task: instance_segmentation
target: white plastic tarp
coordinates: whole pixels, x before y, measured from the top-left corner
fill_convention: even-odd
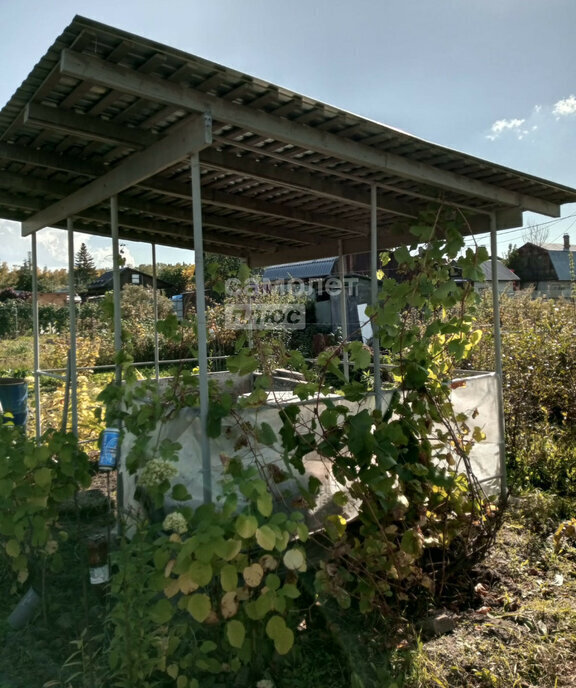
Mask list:
[[[279,412],[281,407],[293,403],[301,406],[301,424],[307,427],[313,419],[316,408],[319,414],[325,406],[326,397],[319,397],[303,402],[289,392],[269,392],[268,404],[235,412],[223,419],[221,436],[210,440],[213,496],[216,501],[221,494],[220,483],[228,457],[237,456],[245,465],[256,464],[267,479],[279,506],[293,511],[300,494],[298,487],[302,483],[306,485],[310,475],[320,479],[321,485],[316,506],[305,512],[310,529],[320,528],[326,515],[338,512],[348,520],[356,515],[358,504],[351,500],[342,510],[335,507],[331,498],[334,493],[346,489],[334,479],[328,461],[313,451],[304,458],[305,476],[300,475],[285,464],[279,438],[281,423]],[[473,447],[469,458],[473,472],[487,494],[498,494],[500,487],[499,453],[501,442],[498,419],[497,380],[494,372],[455,379],[451,395],[455,413],[464,413],[470,418],[469,427],[480,426],[487,438]],[[182,445],[179,455],[178,475],[172,480],[172,484],[183,483],[191,496],[190,505],[197,506],[203,502],[203,482],[200,438],[201,428],[197,409],[188,408],[181,411],[166,424],[159,426],[150,446],[156,445],[165,437]],[[136,477],[126,471],[123,460],[130,448],[134,438],[128,435],[124,439],[121,449],[120,471],[122,475],[125,513],[138,515],[140,507],[135,497]],[[245,430],[247,423],[255,428],[266,422],[276,434],[278,441],[271,446],[262,445]],[[373,408],[374,399],[371,395],[361,404],[344,401],[341,396],[330,397],[335,403],[347,405],[352,411]],[[275,478],[279,474],[289,472],[289,479],[276,484]],[[168,511],[182,503],[167,499],[165,506]],[[392,391],[385,391],[384,404],[389,403]]]

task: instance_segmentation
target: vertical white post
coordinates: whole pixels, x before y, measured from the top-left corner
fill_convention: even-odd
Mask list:
[[[34,363],[34,383],[35,405],[35,425],[36,439],[38,439],[42,433],[41,414],[40,377],[40,345],[39,341],[40,335],[39,321],[38,298],[37,259],[37,242],[36,231],[31,235],[32,273],[32,317],[33,331]]]
[[[371,297],[372,305],[375,309],[378,304],[378,248],[377,244],[378,238],[377,199],[377,187],[372,184],[371,191],[371,252],[370,256],[371,260]],[[382,409],[382,390],[380,360],[380,348],[379,327],[374,318],[372,324],[373,338],[372,342],[373,348],[374,380],[375,402],[375,407],[378,411]]]
[[[212,481],[209,439],[207,433],[207,423],[209,399],[208,390],[208,372],[207,347],[205,285],[203,241],[201,180],[199,153],[193,153],[190,158],[193,225],[195,259],[196,306],[198,348],[199,388],[203,485],[204,503],[210,503],[212,499]]]
[[[159,339],[157,326],[158,320],[158,307],[157,284],[157,274],[156,251],[156,246],[153,242],[152,247],[152,263],[153,273],[152,278],[153,298],[154,320],[154,361],[156,382],[158,383],[159,379]]]
[[[349,334],[348,330],[347,297],[345,286],[345,259],[342,250],[342,241],[338,240],[339,262],[340,296],[340,308],[342,335],[343,342],[347,342]],[[345,349],[343,352],[343,369],[345,380],[349,382],[349,360],[348,353]]]
[[[114,343],[115,353],[118,354],[122,347],[121,318],[121,294],[120,271],[119,232],[118,207],[118,197],[115,195],[110,198],[111,228],[113,267],[113,292],[114,314]],[[121,381],[121,368],[119,364],[116,364],[115,378],[118,385]]]
[[[69,305],[69,319],[70,323],[68,373],[70,376],[69,385],[71,404],[71,417],[72,425],[71,429],[74,435],[78,436],[77,361],[77,329],[75,295],[74,256],[74,242],[73,219],[67,217],[68,245],[68,283]]]
[[[499,434],[500,434],[499,451],[500,475],[500,497],[505,500],[507,493],[507,477],[505,443],[504,408],[503,399],[503,380],[501,334],[500,317],[500,304],[498,284],[498,260],[496,215],[492,212],[491,217],[491,264],[493,308],[494,337],[495,367],[498,391],[497,395]]]

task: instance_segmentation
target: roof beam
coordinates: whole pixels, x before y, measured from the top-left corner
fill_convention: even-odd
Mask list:
[[[243,195],[203,189],[202,202],[207,205],[243,211],[275,218],[291,220],[305,224],[335,229],[356,234],[364,234],[363,230],[359,229],[356,222],[349,220],[343,220],[331,215],[312,211],[308,211],[279,203],[273,203]]]
[[[371,207],[369,191],[359,192],[340,182],[322,179],[317,175],[300,168],[297,161],[287,160],[284,167],[278,165],[213,150],[204,152],[201,161],[202,166],[220,170],[231,171],[300,191],[312,192],[327,198],[367,208]],[[54,127],[70,135],[79,135],[83,131],[92,138],[104,142],[116,143],[124,137],[124,142],[129,141],[132,147],[138,150],[145,148],[158,140],[158,136],[144,130],[113,124],[98,118],[66,112],[59,118],[57,109],[43,106],[29,105],[30,111],[34,116],[33,124],[48,128]],[[417,213],[412,205],[384,198],[378,205],[381,210],[405,217],[416,217]],[[78,165],[75,159],[70,161],[73,171],[78,167],[83,172],[86,167],[85,163]],[[158,190],[163,191],[169,188],[163,179]],[[318,172],[330,176],[330,170],[318,170]],[[98,164],[94,170],[101,170],[104,166]],[[186,197],[190,196],[187,186]],[[298,167],[297,171],[289,167]],[[349,226],[349,232],[354,230]]]
[[[193,152],[201,150],[211,144],[211,119],[208,114],[203,114],[168,136],[158,141],[142,152],[133,155],[106,174],[74,192],[69,196],[59,201],[38,213],[22,224],[22,235],[25,236],[67,217],[74,216],[83,210],[99,203],[172,165]]]
[[[222,121],[271,138],[280,140],[378,170],[385,170],[401,177],[460,193],[478,197],[495,204],[517,207],[551,216],[559,216],[560,210],[557,204],[479,181],[355,142],[324,131],[293,122],[201,92],[151,76],[135,74],[133,70],[109,63],[96,57],[81,54],[65,49],[61,53],[60,67],[61,73],[79,79],[83,79],[142,98],[201,112],[210,109],[215,120]]]
[[[149,229],[139,227],[120,226],[119,231],[120,239],[138,242],[157,243],[158,239],[157,227]],[[192,233],[186,233],[181,229],[167,230],[163,235],[163,245],[194,250]],[[249,252],[245,246],[234,246],[226,245],[226,251],[222,250],[223,240],[213,240],[211,233],[207,233],[204,237],[205,249],[214,252],[237,256],[246,259]],[[105,237],[110,237],[109,221],[95,224],[90,220],[80,217],[75,217],[75,231],[88,233]],[[66,229],[65,222],[59,222],[59,228]]]
[[[274,203],[239,194],[232,194],[203,188],[203,203],[210,205],[272,217],[283,218],[320,227],[326,227],[362,235],[365,230],[359,230],[357,222],[353,220],[344,220],[330,214],[304,210],[279,203]],[[35,150],[22,146],[0,142],[0,158],[27,164],[39,165],[48,169],[77,173],[93,178],[104,174],[110,169],[100,163],[80,159],[62,154]],[[190,199],[190,192],[188,184],[158,178],[141,180],[137,186],[146,189],[180,198]],[[297,173],[286,171],[281,172],[282,182],[276,178],[273,166],[266,166],[266,170],[260,170],[260,178],[266,181],[273,181],[287,188],[310,192],[310,186],[302,185],[302,177]],[[326,197],[347,200],[344,195],[349,197],[350,202],[363,208],[368,207],[363,194],[351,193],[335,186]],[[205,150],[201,162],[202,166],[217,169],[225,169],[222,154]],[[249,174],[251,167],[240,159],[231,158],[230,164],[235,165],[242,174]],[[416,217],[417,213],[414,207],[409,215],[407,204],[401,204],[405,207],[402,214],[407,216]],[[390,211],[389,201],[379,202],[380,210]],[[329,190],[323,182],[322,186],[325,191]],[[306,173],[304,181],[314,181],[308,179]],[[207,155],[207,165],[203,160]],[[396,214],[400,209],[395,206]],[[156,203],[158,209],[163,207]],[[336,195],[339,190],[341,195]]]
[[[289,188],[311,193],[330,199],[364,208],[370,208],[370,192],[368,183],[365,191],[356,191],[341,183],[320,179],[318,174],[314,174],[302,169],[290,169],[289,166],[297,167],[297,161],[288,161],[285,167],[242,156],[232,155],[210,149],[204,152],[201,159],[201,166],[248,176]],[[418,213],[414,207],[407,203],[398,202],[392,199],[380,199],[379,204],[379,210],[406,217],[416,218]],[[320,174],[329,174],[329,172],[322,170]]]
[[[55,170],[59,170],[67,172],[74,172],[91,177],[97,177],[110,170],[108,167],[88,160],[32,148],[15,144],[11,144],[0,142],[0,158],[25,164],[31,164]]]
[[[238,220],[204,212],[203,217],[204,224],[228,230],[236,230],[277,238],[297,241],[304,244],[314,244],[317,240],[317,236],[308,230],[286,226],[281,227],[269,226],[256,220]],[[160,218],[191,223],[192,219],[190,208],[144,200],[127,194],[120,194],[119,205],[121,209],[139,212]],[[20,193],[41,192],[64,197],[70,190],[70,185],[62,182],[0,171],[0,186]],[[242,197],[228,194],[216,194],[227,198],[224,207],[233,207],[244,212],[249,211],[242,201]],[[37,212],[43,208],[38,199],[26,204],[27,195],[19,200],[19,206]],[[342,227],[337,226],[332,228],[352,234],[361,234],[357,227],[354,233],[343,223]],[[317,228],[326,227],[321,221],[316,224],[308,217],[308,222]],[[286,219],[298,223],[298,217],[287,217],[278,216],[278,219]],[[212,200],[207,203],[203,197],[203,205],[221,205]],[[5,192],[4,197],[8,206],[10,194]],[[80,211],[75,215],[88,217],[85,211]],[[275,216],[273,212],[260,213],[260,215]],[[267,204],[261,202],[260,206],[267,208]]]
[[[310,247],[280,249],[274,256],[251,254],[249,261],[250,267],[267,267],[271,265],[304,261],[308,260],[333,257],[334,253],[334,241],[326,241]],[[342,251],[343,255],[366,253],[370,252],[370,237],[366,236],[342,241]],[[383,250],[397,246],[406,242],[406,233],[391,233],[380,229],[378,237],[378,249]]]
[[[314,234],[304,230],[291,228],[290,226],[276,227],[245,219],[239,220],[229,217],[210,214],[203,210],[203,225],[228,231],[237,231],[274,238],[293,240],[305,244],[314,244],[317,240]],[[125,195],[122,195],[119,200],[119,207],[156,216],[186,222],[192,224],[192,214],[189,207],[163,205]]]
[[[297,262],[306,260],[332,257],[334,252],[334,241],[326,241],[311,247],[279,249],[278,253],[273,257],[273,262],[266,255],[250,255],[250,267],[266,267],[273,264]],[[412,243],[417,243],[416,236],[411,241],[408,231],[388,228],[379,228],[378,233],[377,250],[385,250]],[[371,247],[370,236],[342,239],[342,251],[343,255],[366,253],[370,252]],[[488,232],[490,228],[490,216],[476,216],[466,220],[467,224],[463,234],[480,234]]]
[[[192,216],[190,208],[163,206],[124,195],[119,198],[119,205],[121,210],[120,225],[136,230],[149,231],[174,236],[174,227],[178,226],[180,231],[186,233],[186,226],[192,227]],[[314,234],[288,227],[276,227],[254,222],[203,213],[204,226],[231,232],[235,231],[275,239],[293,240],[305,245],[317,243],[317,238]],[[38,199],[30,198],[28,193],[35,190],[52,193],[61,193],[68,186],[60,182],[56,182],[0,172],[0,187],[7,184],[14,191],[26,193],[19,195],[0,190],[0,204],[37,212],[43,207]],[[215,243],[249,248],[272,252],[272,246],[266,244],[266,240],[247,236],[227,237],[217,233],[206,233],[214,239]],[[109,224],[109,212],[92,207],[78,212],[76,216],[85,220]],[[177,225],[168,225],[168,231],[164,231],[164,223],[135,214],[134,211],[181,223]]]
[[[238,173],[250,175],[254,172],[264,181],[271,181],[286,188],[309,192],[318,188],[318,193],[326,197],[347,201],[362,208],[368,208],[365,194],[347,191],[342,185],[324,182],[320,184],[307,173],[301,174],[266,164],[252,165],[249,160],[212,151],[204,151],[201,161],[202,166],[220,170],[234,168]],[[365,230],[359,230],[356,221],[344,220],[329,214],[309,211],[278,203],[272,203],[248,196],[210,190],[203,187],[203,203],[273,217],[284,218],[307,224],[337,229],[362,235]],[[110,169],[100,163],[51,152],[39,151],[22,146],[0,142],[0,159],[5,159],[88,176],[93,178],[104,174]],[[159,178],[143,180],[136,186],[180,198],[190,199],[190,190],[187,184]],[[417,217],[417,210],[406,205],[385,200],[379,202],[379,209],[408,217]]]
[[[237,231],[274,238],[284,239],[288,241],[292,240],[307,245],[316,243],[318,239],[314,234],[284,226],[285,227],[278,227],[270,226],[256,222],[237,220],[233,218],[222,217],[217,215],[202,214],[203,225],[228,231]]]
[[[157,136],[145,130],[130,128],[106,121],[96,117],[83,116],[63,110],[34,103],[27,103],[24,112],[24,123],[39,128],[56,130],[66,134],[85,139],[99,140],[105,142],[112,142],[118,145],[139,150],[151,145],[158,140]]]

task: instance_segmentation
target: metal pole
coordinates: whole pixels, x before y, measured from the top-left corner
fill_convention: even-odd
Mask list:
[[[34,383],[35,405],[35,424],[36,440],[40,437],[42,432],[41,421],[40,372],[39,374],[40,362],[40,353],[39,338],[40,334],[39,321],[38,298],[37,261],[37,242],[36,231],[31,235],[32,273],[32,316],[33,332],[34,366]]]
[[[496,226],[496,217],[493,212],[490,217],[491,221],[491,264],[494,332],[495,367],[497,379],[497,392],[498,420],[500,437],[499,446],[500,478],[501,489],[500,494],[501,498],[505,500],[507,493],[507,478],[505,444],[504,407],[503,400],[503,379],[502,358],[500,312],[500,303],[498,285],[498,264]]]
[[[377,275],[378,267],[378,259],[377,232],[378,228],[377,207],[377,187],[373,184],[371,187],[371,299],[373,308],[377,308],[378,304],[378,279]],[[380,360],[380,347],[379,328],[376,321],[377,313],[375,317],[372,321],[373,341],[374,380],[375,402],[375,407],[378,411],[382,409],[382,390]]]
[[[114,346],[116,354],[120,352],[122,348],[121,317],[121,292],[120,271],[119,233],[118,210],[118,197],[115,195],[110,198],[111,226],[113,266],[113,292],[114,314]],[[116,364],[115,375],[116,383],[120,385],[121,379],[121,367],[118,363]]]
[[[110,215],[112,246],[113,278],[113,311],[114,333],[114,346],[116,355],[118,355],[122,348],[121,315],[121,291],[120,268],[119,232],[118,209],[118,197],[115,195],[110,198]],[[122,535],[124,527],[122,520],[122,516],[125,507],[124,500],[123,471],[119,470],[117,474],[117,493],[118,517],[117,521],[118,527],[118,533]],[[116,361],[115,370],[115,381],[118,386],[122,381],[122,369],[120,364]],[[120,462],[124,461],[120,456]]]
[[[207,423],[209,399],[208,390],[208,371],[207,348],[206,315],[202,217],[201,182],[199,153],[193,153],[190,160],[191,166],[191,181],[194,243],[195,258],[196,298],[197,332],[198,342],[199,389],[203,483],[203,495],[205,503],[210,503],[212,499],[212,486],[211,463],[209,440],[207,433]]]
[[[70,335],[69,333],[69,361],[68,370],[69,378],[66,384],[69,385],[71,400],[71,429],[73,434],[78,436],[78,404],[77,381],[77,329],[75,295],[74,254],[74,242],[73,219],[67,217],[68,245],[68,283],[69,305]]]
[[[342,333],[342,338],[343,342],[347,342],[349,334],[348,329],[347,304],[347,297],[345,287],[345,261],[342,249],[342,241],[338,240],[339,261],[340,295],[340,309]],[[348,353],[345,349],[343,352],[343,368],[345,380],[349,382],[349,360]]]
[[[155,374],[156,382],[160,381],[159,380],[159,336],[157,327],[158,319],[158,308],[157,285],[157,275],[156,252],[156,246],[153,242],[152,247],[152,266],[153,270],[152,279],[153,297],[154,319],[154,356]]]

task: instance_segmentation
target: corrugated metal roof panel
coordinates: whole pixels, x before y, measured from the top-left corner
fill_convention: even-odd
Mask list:
[[[520,278],[511,270],[504,265],[501,261],[497,261],[497,281],[519,281]],[[482,263],[480,266],[484,274],[487,281],[492,281],[492,264],[491,259]]]
[[[337,258],[330,258],[328,259],[314,260],[288,264],[273,266],[266,268],[263,274],[263,279],[267,279],[273,281],[279,280],[300,279],[309,279],[321,277],[325,277],[332,274]]]
[[[550,259],[555,270],[559,281],[569,281],[576,280],[576,251],[552,250],[549,253]],[[573,260],[569,260],[571,256]]]

